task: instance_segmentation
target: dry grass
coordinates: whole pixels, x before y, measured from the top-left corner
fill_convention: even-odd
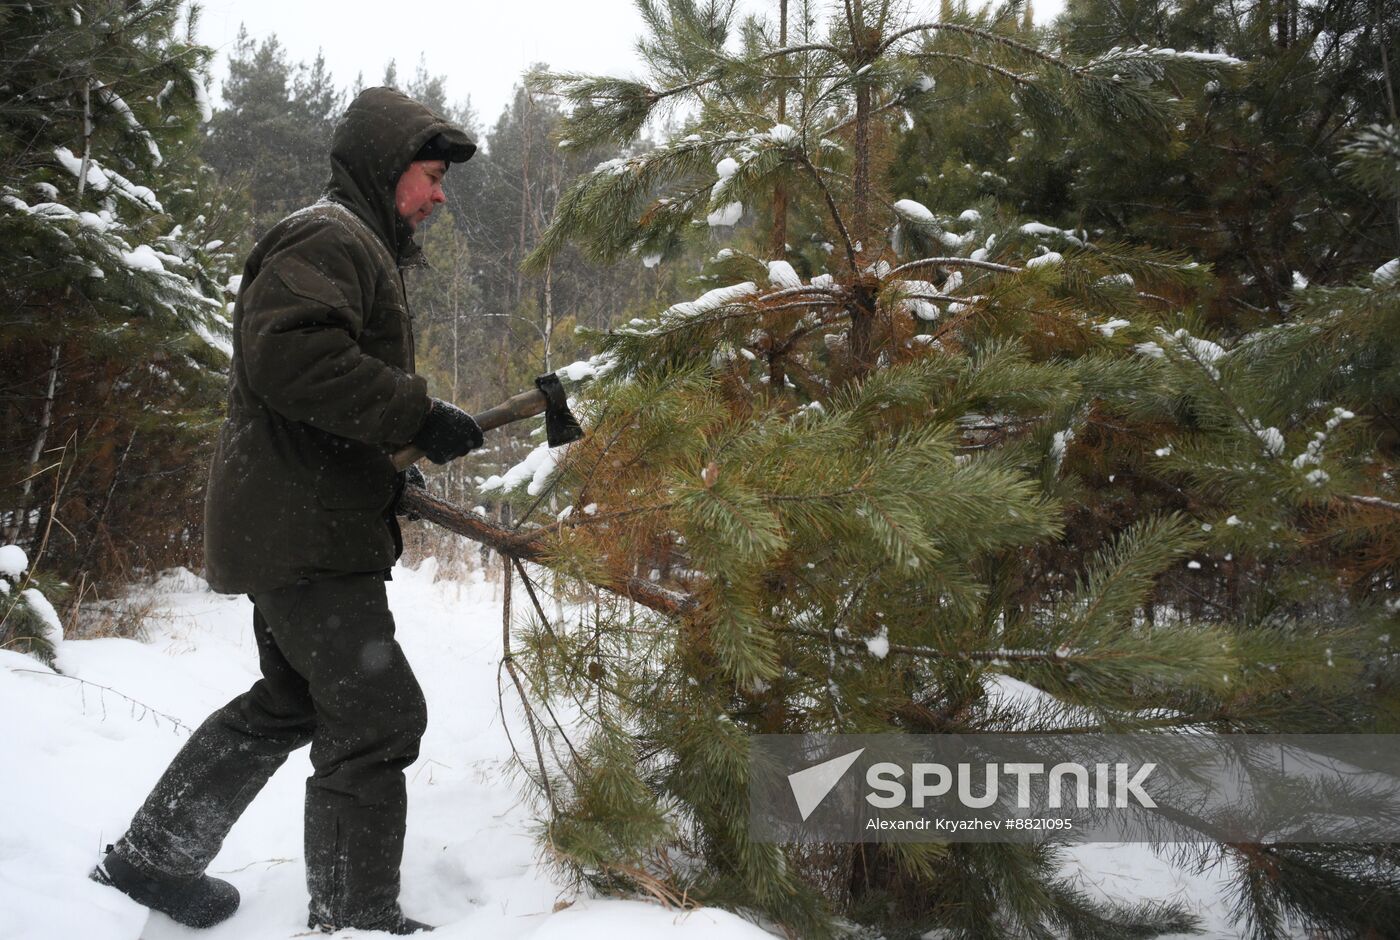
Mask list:
[[[155,624],[167,622],[170,618],[168,612],[159,610],[159,598],[150,592],[137,589],[127,596],[108,600],[96,599],[90,589],[86,599],[80,599],[68,610],[64,625],[65,637],[72,639],[89,639],[113,637],[143,640],[149,639],[149,628]]]
[[[489,570],[500,565],[486,565],[484,546],[425,522],[406,523],[401,520],[404,540],[404,552],[399,563],[415,568],[428,558],[436,559],[439,580],[468,580],[476,571]]]

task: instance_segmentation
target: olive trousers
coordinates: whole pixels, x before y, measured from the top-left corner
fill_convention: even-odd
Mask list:
[[[299,584],[251,595],[262,679],[205,720],[172,761],[116,847],[135,866],[178,877],[199,876],[217,853],[231,827],[290,752],[310,742],[313,773],[307,780],[305,803],[305,856],[311,913],[325,924],[373,924],[397,908],[406,811],[405,769],[416,759],[427,719],[424,696],[396,639],[382,574],[358,574]]]

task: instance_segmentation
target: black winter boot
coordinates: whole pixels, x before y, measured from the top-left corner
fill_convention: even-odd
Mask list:
[[[341,929],[352,928],[363,930],[384,932],[393,935],[408,935],[424,932],[430,932],[434,930],[432,926],[406,917],[396,909],[393,913],[372,923],[359,923],[333,924],[324,922],[314,914],[309,916],[308,927],[329,934]]]
[[[182,925],[198,928],[211,927],[229,918],[238,909],[240,898],[237,889],[228,882],[205,875],[178,877],[138,868],[125,859],[109,845],[104,860],[94,868],[89,877],[98,883],[115,888],[144,906],[163,913]]]

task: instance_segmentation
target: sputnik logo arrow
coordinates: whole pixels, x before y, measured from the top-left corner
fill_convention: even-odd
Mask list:
[[[789,782],[803,821],[807,820],[863,752],[866,748],[862,748],[788,775]]]

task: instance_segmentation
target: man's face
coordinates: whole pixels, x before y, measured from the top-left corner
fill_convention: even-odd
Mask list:
[[[411,162],[397,182],[395,196],[397,212],[411,228],[415,229],[432,214],[437,205],[446,201],[442,184],[447,168],[446,162],[441,160],[424,160]]]

